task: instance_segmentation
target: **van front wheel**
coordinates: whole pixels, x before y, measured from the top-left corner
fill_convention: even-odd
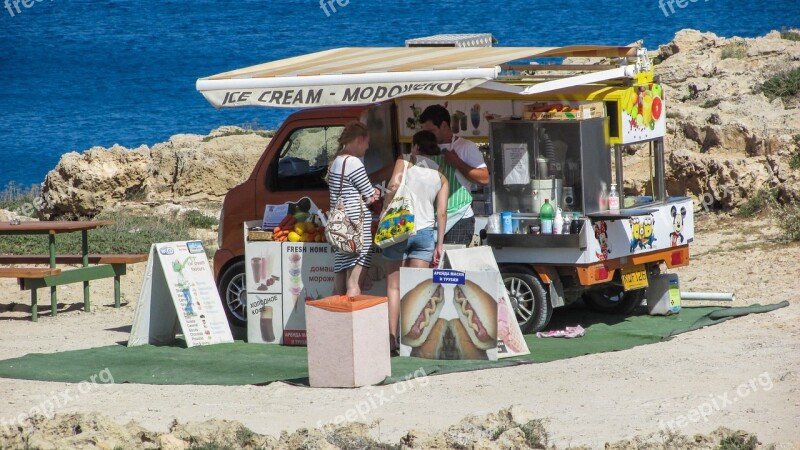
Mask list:
[[[220,278],[218,289],[229,323],[238,326],[246,326],[246,299],[247,301],[245,270],[245,264],[243,260],[238,260],[227,267]]]
[[[502,277],[521,330],[524,335],[544,329],[551,319],[553,308],[549,301],[547,293],[537,275],[529,268],[522,266],[507,266],[501,268]]]

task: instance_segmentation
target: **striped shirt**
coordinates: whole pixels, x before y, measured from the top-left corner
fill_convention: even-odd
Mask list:
[[[348,155],[339,155],[335,159],[329,170],[328,178],[330,207],[334,209],[339,199],[339,190],[341,185],[341,194],[345,207],[347,216],[352,220],[357,221],[361,217],[362,211],[364,219],[362,236],[363,248],[360,255],[346,255],[336,252],[335,257],[335,272],[339,272],[358,264],[369,268],[371,261],[370,249],[372,241],[371,233],[372,215],[363,200],[372,196],[374,191],[363,164],[359,158]],[[345,169],[343,186],[342,172],[343,164]]]

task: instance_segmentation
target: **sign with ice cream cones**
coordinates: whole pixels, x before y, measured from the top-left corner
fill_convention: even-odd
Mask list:
[[[306,300],[315,300],[333,295],[334,285],[334,252],[332,247],[325,243],[282,243],[284,331],[283,329],[283,345],[306,345],[305,304]]]
[[[186,341],[187,347],[233,342],[229,326],[214,280],[203,245],[200,241],[160,243],[152,245],[140,295],[136,308],[128,346],[170,343],[175,339],[176,322],[180,324],[180,328]]]

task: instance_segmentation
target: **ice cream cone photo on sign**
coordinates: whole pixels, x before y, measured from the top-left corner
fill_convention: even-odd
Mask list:
[[[302,255],[299,253],[293,253],[288,256],[289,266],[289,291],[293,299],[292,306],[292,310],[296,309],[297,300],[303,289],[301,261],[302,263]]]

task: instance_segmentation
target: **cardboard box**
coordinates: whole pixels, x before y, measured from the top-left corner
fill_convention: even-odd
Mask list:
[[[388,305],[386,297],[377,297],[361,295],[352,302],[355,309],[351,311],[335,311],[323,307],[326,299],[306,303],[305,308],[308,357],[309,380],[311,387],[354,387],[378,384],[391,374],[388,321]]]
[[[595,118],[605,117],[605,107],[602,101],[596,102],[589,102],[576,105],[570,105],[573,111],[565,112],[535,112],[533,111],[547,104],[544,103],[537,103],[526,105],[522,116],[526,120],[581,120]]]

